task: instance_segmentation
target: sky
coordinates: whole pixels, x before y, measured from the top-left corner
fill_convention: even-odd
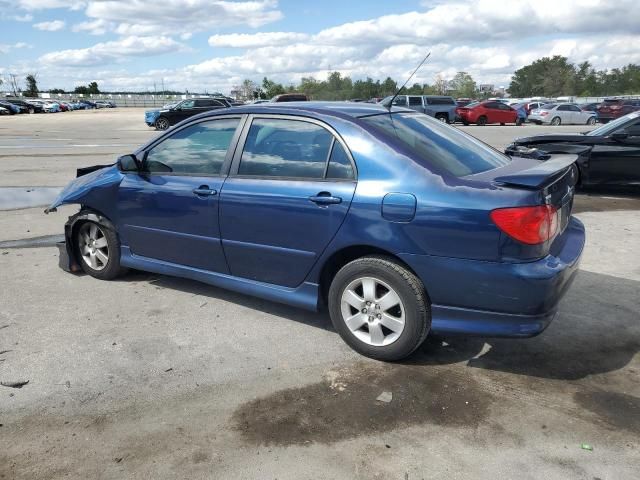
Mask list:
[[[265,76],[285,84],[298,83],[303,76],[324,79],[329,71],[338,71],[355,79],[370,77],[382,80],[388,76],[402,82],[430,50],[431,57],[412,82],[432,84],[438,74],[449,80],[458,70],[470,73],[477,82],[507,87],[513,71],[543,56],[565,55],[575,62],[589,61],[598,69],[607,69],[640,62],[640,0],[397,0],[391,1],[295,0],[0,0],[0,77],[7,81],[10,72],[22,79],[29,73],[37,73],[40,89],[61,88],[70,89],[96,80],[102,90],[154,91],[164,85],[166,89],[227,93],[246,78],[260,83]]]

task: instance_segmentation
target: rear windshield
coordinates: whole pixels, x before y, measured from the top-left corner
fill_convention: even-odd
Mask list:
[[[548,103],[550,104],[545,104],[538,108],[543,109],[553,109],[558,104]]]
[[[510,158],[467,134],[455,128],[444,124],[423,114],[398,113],[396,114],[385,114],[360,118],[365,122],[384,134],[400,141],[401,145],[409,150],[417,161],[431,167],[458,177],[479,173],[510,164]]]
[[[616,104],[620,102],[620,100],[618,99],[606,99],[601,103],[608,104]]]

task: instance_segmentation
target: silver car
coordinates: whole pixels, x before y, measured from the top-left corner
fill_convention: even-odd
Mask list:
[[[596,123],[596,112],[582,111],[577,105],[569,103],[548,103],[537,109],[531,111],[527,121],[538,124],[548,124],[556,126],[563,124],[568,125],[572,124],[585,125],[592,125]]]

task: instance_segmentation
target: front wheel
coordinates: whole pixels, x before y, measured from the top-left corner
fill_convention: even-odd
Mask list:
[[[477,122],[476,122],[478,126],[485,126],[487,123],[487,117],[485,116],[480,116],[477,120]]]
[[[409,355],[422,344],[430,328],[431,323],[429,302],[422,282],[411,272],[403,266],[389,258],[371,256],[354,260],[340,269],[331,283],[328,300],[330,314],[334,327],[346,343],[357,352],[371,358],[387,361],[401,360]]]
[[[593,116],[587,120],[587,125],[591,125],[589,126],[595,125],[596,121],[596,118]]]
[[[444,123],[449,123],[448,118],[449,117],[445,114],[436,114],[435,118],[440,121]]]
[[[120,245],[116,232],[106,226],[92,221],[85,221],[77,228],[76,239],[76,245],[77,257],[82,268],[86,273],[96,278],[104,280],[110,280],[117,277],[122,271],[120,264]]]
[[[163,131],[168,129],[170,125],[168,119],[164,117],[160,117],[156,120],[155,125],[156,129],[160,130],[164,130]]]

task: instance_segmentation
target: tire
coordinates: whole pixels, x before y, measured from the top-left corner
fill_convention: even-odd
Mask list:
[[[464,126],[469,126],[469,122],[465,121],[462,122]]]
[[[28,111],[29,114],[33,114],[35,113],[35,109],[33,108],[29,108]]]
[[[169,120],[165,117],[159,117],[155,122],[155,127],[157,130],[161,130],[163,131],[168,129],[170,125]]]
[[[77,258],[80,265],[84,272],[95,278],[103,280],[110,280],[115,278],[125,271],[120,267],[120,245],[117,234],[111,227],[88,220],[82,223],[75,228],[74,240]]]
[[[505,126],[505,123],[500,123],[501,126]]]
[[[596,120],[595,116],[593,116],[588,119],[586,124],[589,125],[594,125],[596,124]]]
[[[384,361],[396,361],[405,358],[423,343],[431,326],[430,305],[422,282],[410,271],[389,257],[369,256],[354,260],[340,269],[333,279],[330,287],[328,300],[330,316],[335,329],[349,346],[362,355]],[[384,309],[383,298],[389,298],[389,307]],[[384,296],[392,294],[391,298]]]
[[[561,121],[560,117],[555,117],[551,120],[550,124],[554,126],[558,126],[561,125]]]
[[[449,123],[447,114],[443,114],[439,113],[441,114],[436,114],[435,117],[438,120],[444,123]]]
[[[483,115],[484,116],[481,116],[477,119],[476,124],[479,126],[485,126],[487,122],[487,117]]]

